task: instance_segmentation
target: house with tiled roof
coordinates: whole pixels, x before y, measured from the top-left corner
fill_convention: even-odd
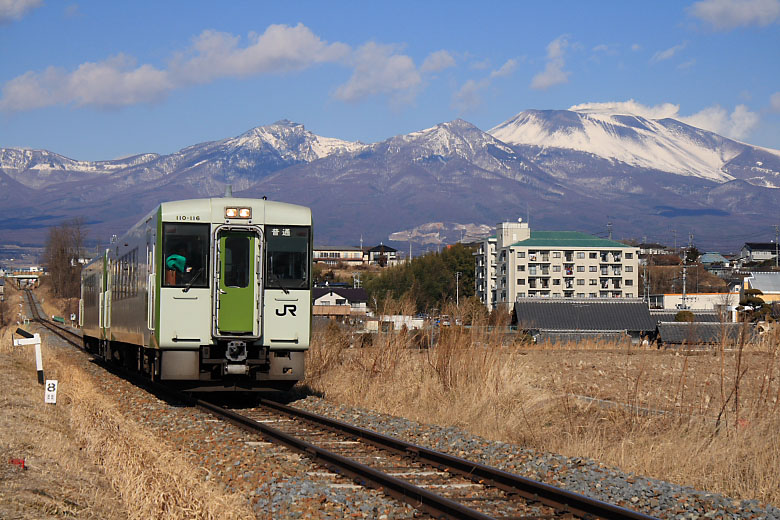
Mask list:
[[[780,272],[754,272],[744,278],[743,285],[743,291],[749,289],[756,289],[761,291],[760,298],[766,303],[780,302]]]
[[[646,303],[638,298],[602,298],[520,298],[515,302],[512,322],[518,329],[531,335],[536,342],[563,342],[589,339],[615,341],[628,340],[635,342],[655,334],[657,322],[651,315]]]
[[[520,218],[517,222],[505,222],[497,225],[495,236],[485,239],[476,255],[475,274],[476,294],[488,308],[504,308],[509,311],[515,302],[527,298],[635,298],[639,296],[638,270],[639,248],[614,241],[574,231],[532,231]]]

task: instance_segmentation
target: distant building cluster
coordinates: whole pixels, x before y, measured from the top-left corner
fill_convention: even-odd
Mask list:
[[[315,246],[313,250],[313,262],[333,266],[341,264],[347,266],[361,266],[370,265],[384,267],[396,265],[399,261],[398,250],[390,246],[381,244],[373,247],[331,246]]]

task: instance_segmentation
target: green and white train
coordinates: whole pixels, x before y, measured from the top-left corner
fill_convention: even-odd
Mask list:
[[[150,378],[192,391],[287,389],[304,376],[304,355],[309,346],[311,334],[312,217],[308,207],[263,200],[226,197],[166,202],[157,207],[82,270],[80,317],[85,349],[104,359],[141,373]]]

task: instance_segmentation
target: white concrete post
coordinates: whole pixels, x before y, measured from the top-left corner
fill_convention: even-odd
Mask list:
[[[13,340],[13,345],[15,346],[34,345],[36,362],[36,367],[39,384],[44,385],[44,373],[42,363],[40,334],[32,334],[17,327],[16,333],[23,337],[22,338]]]

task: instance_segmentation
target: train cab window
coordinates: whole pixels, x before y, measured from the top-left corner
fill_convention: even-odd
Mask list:
[[[310,228],[301,226],[277,226],[269,225],[265,227],[266,251],[266,270],[265,287],[270,288],[276,288],[285,290],[294,289],[309,289],[310,241]]]
[[[230,287],[243,288],[249,285],[251,265],[250,247],[251,241],[245,236],[226,237],[224,250],[225,262],[224,285]]]
[[[163,264],[164,276],[162,286],[167,287],[179,287],[206,288],[209,284],[210,225],[206,224],[195,224],[163,223]]]

